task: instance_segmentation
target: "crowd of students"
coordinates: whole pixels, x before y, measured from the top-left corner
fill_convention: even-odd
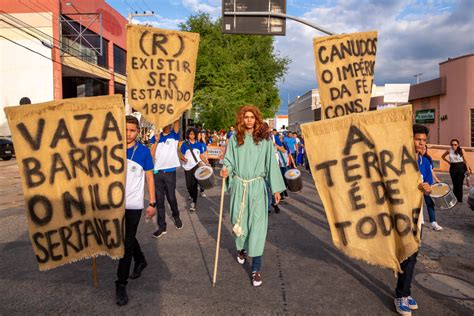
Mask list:
[[[153,237],[160,238],[166,234],[168,228],[165,209],[165,199],[169,204],[172,220],[177,230],[183,228],[176,196],[176,179],[178,167],[183,167],[189,199],[189,211],[196,211],[199,191],[204,198],[205,193],[193,174],[200,165],[215,166],[215,160],[209,158],[207,146],[211,145],[228,147],[230,140],[237,134],[233,125],[227,130],[214,131],[211,135],[210,131],[196,128],[188,128],[181,139],[179,120],[167,126],[158,134],[149,137],[148,132],[141,134],[139,122],[134,116],[126,116],[127,156],[126,213],[125,254],[119,263],[116,285],[116,304],[125,305],[128,301],[126,287],[128,280],[138,278],[147,264],[145,257],[136,238],[136,234],[142,211],[146,207],[145,217],[149,218],[156,217],[157,230],[153,233]],[[301,135],[287,131],[280,133],[275,129],[271,130],[267,123],[263,125],[269,138],[282,177],[289,168],[295,168],[299,165],[308,165],[304,148],[304,141]],[[269,213],[272,207],[277,214],[280,210],[271,190],[271,183],[266,183],[269,198],[268,207]],[[145,182],[148,186],[149,205],[144,206],[145,188]],[[286,190],[281,193],[281,199],[289,198]],[[130,275],[132,261],[136,262],[133,271]],[[224,164],[224,154],[218,159]]]
[[[276,129],[270,130],[269,126],[261,120],[261,114],[257,108],[252,106],[244,106],[238,113],[239,128],[237,132],[231,130],[228,138],[226,132],[220,133],[219,142],[227,144],[226,153],[222,160],[223,166],[219,174],[227,180],[227,186],[232,188],[230,202],[231,218],[237,251],[236,258],[239,264],[245,263],[248,256],[252,257],[252,286],[262,286],[261,266],[268,225],[268,208],[272,205],[276,213],[280,212],[277,204],[288,195],[283,175],[287,168],[307,164],[304,147],[304,139],[295,133],[287,132],[279,133]],[[152,235],[158,239],[167,233],[165,206],[165,197],[169,204],[174,225],[178,230],[183,228],[176,197],[176,173],[178,167],[183,166],[190,200],[190,211],[196,211],[198,192],[198,184],[193,174],[196,166],[203,164],[208,165],[206,133],[193,128],[188,129],[182,142],[180,138],[179,121],[163,129],[149,149],[137,140],[140,128],[137,118],[126,116],[127,157],[125,255],[120,259],[117,271],[116,292],[116,304],[125,305],[128,301],[126,287],[129,279],[139,278],[147,263],[136,236],[141,214],[144,208],[145,182],[148,186],[149,203],[146,207],[145,216],[151,219],[156,213],[158,229]],[[411,311],[418,308],[416,300],[411,296],[410,289],[417,256],[417,252],[401,263],[402,273],[398,274],[394,303],[398,313],[411,316]],[[418,164],[423,181],[417,188],[424,193],[426,204],[430,206],[429,197],[431,186],[436,180],[426,146],[426,141],[429,130],[424,126],[414,124],[413,131]],[[130,275],[132,261],[136,262],[133,271]],[[268,195],[268,199],[256,198],[263,195]],[[454,148],[449,154],[458,154]],[[434,213],[430,213],[430,220],[434,219]],[[441,229],[432,224],[435,230]]]

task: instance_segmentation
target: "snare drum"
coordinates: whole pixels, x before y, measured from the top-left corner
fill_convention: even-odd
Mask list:
[[[447,183],[436,183],[431,186],[432,191],[430,195],[436,207],[442,210],[447,210],[453,208],[457,204],[457,200],[455,196]]]
[[[297,192],[301,191],[303,186],[302,182],[301,173],[299,169],[290,169],[285,172],[284,176],[287,181],[288,189],[289,191],[293,192]]]
[[[195,171],[194,175],[198,182],[201,187],[206,190],[212,188],[215,184],[215,178],[214,173],[212,168],[208,166],[201,166]]]

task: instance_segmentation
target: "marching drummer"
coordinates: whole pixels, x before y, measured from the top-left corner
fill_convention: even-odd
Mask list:
[[[196,128],[189,128],[186,133],[185,140],[181,145],[180,152],[180,158],[184,170],[187,189],[191,199],[190,211],[195,211],[196,207],[198,192],[198,182],[194,175],[195,172],[202,162],[209,166],[209,164],[206,145],[202,142],[198,142],[196,136],[198,132]]]

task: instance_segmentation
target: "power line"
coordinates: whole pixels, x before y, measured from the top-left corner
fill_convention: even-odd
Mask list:
[[[98,69],[102,70],[106,69],[72,54],[70,53],[75,51],[79,56],[82,52],[78,49],[63,42],[45,33],[31,25],[17,18],[10,14],[5,13],[6,17],[21,25],[23,27],[20,27],[11,23],[0,18],[0,20],[10,25],[17,31],[21,31],[35,38],[41,42],[45,46],[51,48],[56,48],[62,52],[78,58],[90,65]],[[50,44],[44,41],[43,39],[52,40],[52,43]],[[28,32],[34,32],[37,36],[36,36]],[[38,38],[39,35],[42,39]]]

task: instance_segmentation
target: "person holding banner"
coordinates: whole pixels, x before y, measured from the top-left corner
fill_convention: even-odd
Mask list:
[[[196,141],[196,136],[198,133],[195,128],[189,128],[186,133],[186,138],[184,142],[182,142],[180,150],[180,158],[182,162],[182,165],[185,171],[185,177],[187,189],[191,199],[190,211],[195,211],[196,207],[198,192],[198,182],[194,175],[195,172],[203,161],[207,166],[209,163],[207,157],[207,147],[203,143]]]
[[[287,181],[284,177],[284,173],[286,172],[288,164],[288,154],[284,144],[281,140],[278,131],[275,129],[273,129],[271,138],[273,142],[276,153],[277,161],[279,165],[280,171],[282,175],[285,185],[286,188],[287,186]],[[282,202],[286,198],[284,197],[289,197],[286,189],[282,192],[281,197]]]
[[[175,224],[177,229],[182,229],[183,225],[179,213],[176,196],[176,169],[180,164],[178,153],[178,146],[180,135],[179,130],[180,126],[179,119],[173,123],[173,126],[169,125],[164,128],[162,133],[157,138],[157,142],[151,147],[151,151],[155,159],[154,170],[154,176],[156,192],[157,210],[158,213],[157,218],[158,229],[152,236],[158,238],[166,234],[167,225],[165,218],[165,195],[171,208]]]
[[[140,130],[138,120],[135,116],[128,115],[126,118],[127,161],[127,170],[125,192],[126,190],[125,207],[125,254],[119,261],[117,272],[116,291],[116,304],[120,306],[126,305],[128,301],[128,297],[126,287],[128,278],[133,279],[140,277],[142,271],[147,265],[144,255],[136,238],[136,235],[142,211],[144,207],[144,195],[145,177],[147,181],[150,200],[149,205],[146,210],[146,218],[154,217],[156,204],[155,201],[155,189],[153,177],[153,162],[151,154],[148,148],[136,140]],[[133,273],[129,276],[132,258],[135,262]]]
[[[241,107],[237,114],[236,135],[230,138],[220,175],[227,179],[227,188],[231,190],[231,199],[230,204],[231,218],[237,251],[237,260],[239,264],[244,264],[247,258],[247,249],[249,256],[253,258],[252,263],[252,285],[257,287],[262,285],[262,277],[260,272],[268,225],[268,217],[267,182],[274,195],[276,205],[280,200],[280,193],[286,189],[277,162],[268,130],[264,126],[260,110],[255,106],[247,105]]]
[[[398,279],[395,291],[396,297],[394,300],[395,306],[398,313],[404,315],[411,315],[411,310],[418,309],[418,305],[415,299],[411,295],[411,284],[418,253],[418,251],[399,264],[403,273],[398,273]],[[425,125],[415,124],[413,127],[414,144],[417,155],[418,166],[422,177],[423,182],[418,185],[418,189],[426,195],[431,194],[431,184],[433,184],[432,168],[429,160],[422,154],[426,145],[429,130]]]

